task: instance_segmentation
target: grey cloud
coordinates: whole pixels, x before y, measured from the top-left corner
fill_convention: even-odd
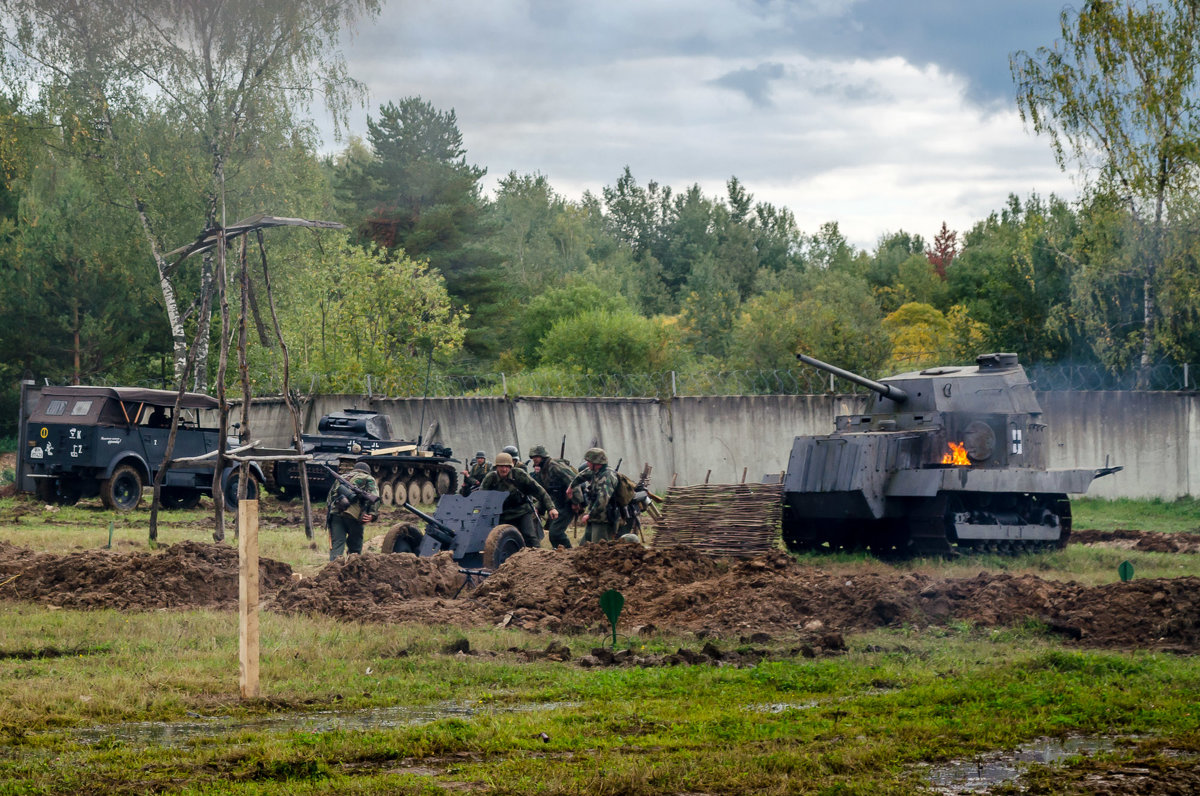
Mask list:
[[[742,93],[755,105],[761,107],[771,107],[770,94],[771,83],[785,76],[785,67],[779,63],[764,63],[752,69],[740,69],[729,72],[709,82],[716,85]]]

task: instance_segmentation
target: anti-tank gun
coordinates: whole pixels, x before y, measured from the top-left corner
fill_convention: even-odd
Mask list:
[[[385,535],[382,547],[382,553],[410,552],[420,556],[432,556],[442,551],[450,551],[454,560],[465,570],[494,570],[512,555],[526,546],[524,538],[515,526],[498,522],[508,491],[476,490],[466,497],[455,494],[443,495],[438,502],[434,515],[429,515],[405,500],[402,507],[424,521],[424,533],[413,524],[398,525]]]
[[[1048,434],[1037,399],[1015,353],[995,353],[978,356],[974,366],[943,366],[897,375],[876,381],[801,354],[799,360],[867,388],[874,393],[865,412],[836,417],[834,434],[795,437],[784,482],[783,537],[791,549],[866,547],[917,553],[945,553],[956,547],[1014,550],[1064,546],[1070,533],[1071,517],[1068,495],[1085,493],[1093,479],[1119,471],[1121,467],[1048,470]]]

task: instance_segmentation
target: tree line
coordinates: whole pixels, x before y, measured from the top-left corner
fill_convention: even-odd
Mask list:
[[[1115,371],[1148,367],[1156,361],[1200,362],[1200,288],[1194,193],[1200,138],[1194,111],[1198,21],[1190,3],[1090,2],[1064,12],[1058,44],[1010,58],[1020,111],[1035,132],[1046,136],[1063,166],[1086,168],[1086,189],[1079,200],[1017,195],[969,228],[890,232],[867,251],[850,245],[834,220],[805,232],[787,208],[756,200],[750,187],[731,175],[721,196],[694,186],[667,186],[623,168],[599,193],[566,198],[541,173],[509,173],[485,192],[486,167],[471,162],[454,111],[420,97],[394,98],[370,113],[366,133],[332,156],[320,155],[309,108],[319,92],[340,120],[361,90],[334,44],[342,28],[378,13],[375,0],[233,3],[103,0],[0,0],[13,25],[1,32],[0,67],[9,90],[0,100],[0,377],[8,405],[21,377],[60,383],[176,384],[190,343],[202,350],[188,386],[211,390],[217,366],[205,353],[219,344],[212,257],[175,262],[168,253],[210,229],[256,213],[340,221],[345,231],[270,230],[264,240],[295,386],[358,391],[369,374],[380,393],[419,393],[425,373],[468,374],[497,371],[544,380],[581,374],[793,368],[797,350],[872,376],[938,363],[970,362],[981,351],[1015,351],[1025,363],[1089,363]],[[282,363],[264,324],[262,272],[252,268],[248,297],[259,333],[250,350],[251,381],[268,390]]]

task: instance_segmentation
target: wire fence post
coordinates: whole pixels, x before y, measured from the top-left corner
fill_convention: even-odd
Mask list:
[[[672,370],[670,373],[671,377],[671,397],[677,397],[676,371]]]
[[[1185,391],[1189,389],[1189,367],[1188,363],[1183,363],[1183,388]]]
[[[500,374],[502,381],[502,394],[506,397],[508,393],[507,386],[506,375],[503,371]]]

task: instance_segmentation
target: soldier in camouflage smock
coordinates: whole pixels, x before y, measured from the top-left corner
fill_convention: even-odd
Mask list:
[[[536,516],[531,500],[535,501],[551,520],[559,518],[558,512],[546,490],[524,470],[515,468],[511,454],[503,452],[496,454],[493,469],[484,477],[480,490],[508,491],[508,496],[504,499],[499,522],[514,525],[522,534],[528,547],[540,546],[540,537],[536,523]]]
[[[567,490],[578,473],[573,467],[560,461],[552,459],[543,445],[536,445],[528,451],[533,467],[532,476],[549,494],[558,512],[558,517],[546,524],[551,547],[572,547],[566,530],[571,521],[572,514],[567,496]]]
[[[364,523],[372,521],[375,515],[366,513],[367,507],[362,498],[356,498],[350,501],[343,507],[339,508],[338,494],[340,483],[335,480],[327,497],[327,524],[330,536],[330,561],[335,560],[345,552],[352,553],[361,553],[363,545]],[[379,493],[378,486],[366,463],[360,461],[346,477],[355,487],[373,497],[378,497]]]
[[[460,494],[465,497],[478,488],[484,477],[490,471],[491,466],[486,459],[486,455],[484,451],[478,451],[475,456],[475,460],[471,465],[469,469],[463,471],[464,480],[460,488]]]
[[[617,487],[617,475],[607,467],[608,460],[605,451],[600,448],[591,448],[586,452],[584,457],[587,467],[574,479],[570,488],[572,500],[581,492],[586,495],[587,501],[582,509],[581,520],[586,526],[584,542],[597,542],[603,539],[614,539],[616,535],[616,523],[609,506],[610,500]]]

